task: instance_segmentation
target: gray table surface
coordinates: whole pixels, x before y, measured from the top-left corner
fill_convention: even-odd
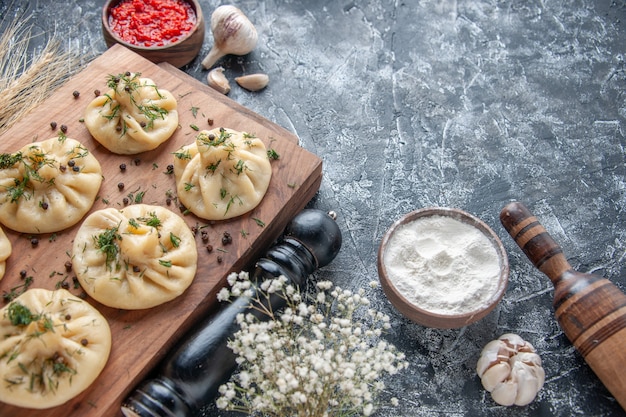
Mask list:
[[[380,289],[366,291],[374,306],[392,317],[393,327],[385,337],[406,353],[411,366],[401,375],[386,379],[385,397],[400,397],[398,408],[383,407],[376,416],[617,416],[626,415],[567,340],[553,318],[551,281],[534,269],[499,223],[499,211],[512,199],[526,203],[563,248],[574,269],[603,275],[625,290],[626,278],[623,259],[626,252],[626,173],[624,157],[626,112],[626,2],[622,0],[529,1],[507,0],[376,0],[372,1],[326,0],[234,1],[256,25],[261,40],[254,52],[244,57],[227,57],[220,62],[232,75],[265,71],[272,81],[266,90],[253,94],[234,87],[229,97],[298,135],[302,146],[323,158],[324,170],[320,191],[309,206],[337,212],[344,239],[342,251],[332,264],[315,274],[319,278],[328,279],[345,288],[361,288],[377,278],[377,247],[386,229],[404,213],[427,206],[459,207],[483,219],[501,237],[509,256],[511,268],[509,288],[498,308],[482,321],[462,329],[440,330],[422,327],[403,318],[392,307]],[[507,408],[496,405],[482,388],[474,370],[480,351],[487,342],[506,332],[517,332],[535,345],[544,362],[547,382],[535,401],[528,406]],[[35,26],[35,42],[54,31],[64,39],[64,46],[89,58],[106,50],[99,26],[103,0],[1,1],[0,14],[3,20],[24,12]],[[198,58],[183,69],[197,79],[206,80]],[[221,1],[200,0],[207,17]],[[209,417],[223,415],[210,405],[199,414]],[[213,40],[208,30],[201,55],[206,55]]]

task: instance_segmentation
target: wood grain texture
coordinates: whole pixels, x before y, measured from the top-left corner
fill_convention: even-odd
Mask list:
[[[190,125],[209,130],[208,118],[213,120],[213,127],[222,126],[253,133],[278,152],[281,158],[272,162],[273,176],[267,193],[260,205],[248,214],[224,222],[208,222],[189,214],[183,216],[188,225],[207,231],[208,241],[204,243],[199,232],[196,237],[199,255],[198,271],[193,284],[182,296],[161,306],[146,310],[130,311],[107,308],[88,298],[108,319],[113,335],[113,345],[110,358],[103,372],[87,391],[65,405],[47,410],[25,410],[0,403],[0,415],[29,417],[106,416],[120,416],[119,405],[128,392],[145,377],[183,333],[216,304],[216,294],[223,285],[228,272],[244,269],[262,253],[280,235],[288,221],[303,208],[320,187],[322,163],[319,158],[298,146],[298,137],[185,75],[169,65],[158,66],[122,46],[114,45],[57,91],[52,93],[49,99],[0,137],[0,152],[13,152],[32,141],[56,137],[57,133],[51,129],[50,122],[68,125],[67,136],[78,140],[94,154],[102,165],[104,178],[99,197],[90,212],[107,207],[123,208],[123,198],[132,193],[132,199],[144,191],[143,203],[162,205],[182,215],[176,203],[166,205],[167,191],[176,189],[173,175],[165,174],[166,166],[173,161],[172,152],[194,140],[196,132]],[[141,72],[143,76],[150,78],[161,88],[171,91],[178,100],[180,126],[171,139],[155,150],[134,156],[120,156],[111,153],[93,139],[81,121],[85,107],[94,97],[94,90],[106,91],[106,76],[126,71]],[[13,253],[8,260],[5,277],[0,281],[0,290],[5,293],[22,283],[19,272],[23,269],[34,278],[32,286],[53,289],[64,281],[69,282],[73,293],[81,294],[82,290],[72,286],[73,273],[65,271],[64,263],[70,259],[72,240],[80,224],[55,234],[38,236],[39,245],[31,246],[31,236],[5,229],[13,246]],[[224,232],[229,232],[233,239],[231,244],[224,245],[220,242]],[[124,162],[128,168],[123,173],[118,166]],[[117,188],[120,182],[125,184],[123,192]],[[210,254],[206,248],[207,243],[214,247]],[[81,92],[78,98],[72,97],[75,90]]]

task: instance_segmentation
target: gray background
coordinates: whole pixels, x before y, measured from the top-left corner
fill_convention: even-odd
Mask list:
[[[229,97],[298,135],[302,146],[324,159],[322,188],[309,206],[336,211],[345,243],[335,262],[315,274],[345,288],[365,288],[375,307],[393,317],[393,328],[385,337],[406,353],[411,367],[400,376],[386,379],[385,397],[400,397],[399,408],[383,407],[376,416],[626,416],[559,329],[553,317],[551,281],[533,268],[498,222],[499,211],[512,199],[525,202],[563,248],[574,269],[604,275],[625,290],[626,278],[622,259],[626,253],[625,208],[624,124],[626,120],[625,26],[626,4],[623,0],[525,1],[495,0],[472,1],[434,0],[319,1],[271,0],[234,2],[255,23],[260,37],[257,49],[245,57],[227,57],[219,62],[232,76],[261,71],[270,75],[270,87],[255,95],[234,86]],[[381,290],[370,290],[366,284],[377,278],[376,261],[378,245],[386,229],[402,214],[429,205],[461,208],[483,219],[500,236],[508,252],[511,266],[510,285],[499,307],[479,323],[457,330],[428,329],[403,319],[390,305]],[[482,346],[505,332],[517,332],[536,346],[544,362],[547,383],[530,406],[506,408],[496,405],[482,388],[474,370]],[[55,32],[64,38],[64,47],[84,55],[86,61],[106,49],[100,30],[102,0],[12,1],[0,1],[0,16],[4,19],[23,14],[35,25],[34,49],[46,35]],[[200,61],[213,43],[209,30],[200,57],[183,69],[204,82]],[[200,0],[207,19],[220,1]],[[207,417],[225,415],[208,406],[201,414]]]

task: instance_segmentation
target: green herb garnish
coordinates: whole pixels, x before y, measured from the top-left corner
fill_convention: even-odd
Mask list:
[[[170,242],[171,242],[173,247],[177,248],[179,247],[181,242],[181,238],[175,235],[171,232],[170,233]]]
[[[139,219],[147,225],[151,227],[157,228],[161,226],[162,224],[161,220],[158,218],[155,212],[150,212],[147,217],[141,217],[143,218]]]
[[[109,228],[97,236],[93,236],[95,247],[100,251],[104,253],[106,258],[106,263],[107,269],[112,270],[111,264],[116,260],[120,250],[118,242],[122,240],[122,236],[118,233],[119,227]],[[116,265],[116,269],[118,269],[118,265]]]
[[[183,151],[178,151],[173,153],[173,154],[177,159],[184,160],[190,160],[191,158],[191,156],[188,149]]]
[[[13,302],[8,306],[7,315],[9,320],[13,326],[28,326],[29,324],[37,319],[37,316],[32,313],[29,308],[18,302]]]
[[[277,160],[281,157],[280,156],[273,148],[271,148],[267,150],[267,152],[268,158],[271,160]]]

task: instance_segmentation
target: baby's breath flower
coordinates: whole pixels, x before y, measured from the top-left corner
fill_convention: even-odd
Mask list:
[[[223,288],[218,292],[217,297],[218,301],[227,301],[230,297],[230,292],[227,288]]]
[[[260,320],[257,314],[238,314],[239,329],[228,345],[237,356],[238,371],[229,382],[220,387],[220,396],[216,403],[218,408],[245,412],[251,415],[291,417],[305,415],[310,417],[371,415],[376,409],[377,397],[385,387],[381,379],[384,373],[392,375],[407,367],[405,356],[392,345],[378,338],[389,325],[389,317],[371,309],[363,289],[354,292],[336,287],[329,281],[317,282],[317,294],[304,296],[283,277],[266,280],[259,285],[259,292],[254,292],[247,273],[229,274],[228,281],[231,289],[218,292],[218,299],[227,300],[242,294],[252,299],[250,307],[267,315],[268,320]],[[286,300],[286,306],[281,312],[273,311],[265,302],[270,295]],[[354,319],[359,308],[370,309],[365,311],[371,323],[365,324]],[[398,405],[395,398],[391,405]]]

